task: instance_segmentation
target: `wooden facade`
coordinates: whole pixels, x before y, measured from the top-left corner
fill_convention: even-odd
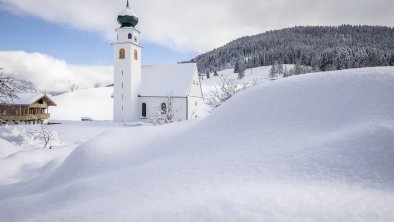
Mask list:
[[[48,106],[57,106],[46,94],[41,94],[34,97],[30,104],[22,104],[26,101],[21,102],[20,100],[16,99],[15,101],[8,103],[0,103],[0,120],[7,122],[12,122],[16,124],[21,123],[29,124],[42,123],[46,121],[51,117],[48,111]]]

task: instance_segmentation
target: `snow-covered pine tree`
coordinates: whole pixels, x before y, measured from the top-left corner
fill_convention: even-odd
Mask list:
[[[239,66],[240,66],[239,62],[236,62],[234,66],[234,73],[238,73],[239,71]]]
[[[283,77],[289,77],[290,76],[289,71],[287,67],[288,66],[284,66]]]
[[[294,74],[296,75],[303,74],[303,70],[301,65],[301,61],[299,60],[298,59],[294,67]]]
[[[198,56],[190,61],[197,62],[199,70],[204,73],[207,69],[219,71],[233,67],[240,61],[248,61],[257,57],[260,65],[272,65],[275,60],[282,59],[285,64],[295,64],[299,58],[301,64],[312,67],[316,72],[316,66],[321,70],[326,70],[326,66],[331,69],[334,63],[337,69],[356,68],[378,65],[394,65],[394,59],[391,59],[394,52],[394,45],[392,38],[394,31],[394,27],[362,26],[341,25],[334,27],[297,27],[267,32],[257,35],[240,38],[231,42],[224,46]],[[256,66],[255,61],[253,61],[253,66]]]
[[[246,69],[245,64],[241,63],[243,64],[239,64],[238,71],[238,79],[241,79],[245,77],[245,71]]]
[[[284,65],[282,60],[279,60],[277,67],[277,71],[278,77],[279,75],[284,73]]]
[[[320,72],[319,61],[317,53],[315,53],[312,55],[311,62],[311,67],[314,73],[315,72],[319,72],[319,70]]]
[[[276,60],[271,66],[271,67],[270,71],[269,76],[271,80],[275,79],[277,77],[278,69],[278,63]]]

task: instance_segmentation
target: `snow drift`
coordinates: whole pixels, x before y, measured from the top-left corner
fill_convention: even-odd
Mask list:
[[[0,150],[0,159],[3,158],[4,158],[13,153],[18,151],[20,149],[17,146],[5,140],[0,138],[0,145],[1,149]]]
[[[394,67],[384,68],[371,68],[303,75],[270,82],[243,92],[230,100],[205,119],[159,127],[135,127],[108,131],[75,149],[65,161],[53,172],[26,183],[0,187],[0,220],[5,221],[238,221],[394,221],[394,215],[394,120]]]

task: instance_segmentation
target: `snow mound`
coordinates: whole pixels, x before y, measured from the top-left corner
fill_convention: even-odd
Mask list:
[[[28,183],[11,186],[0,187],[0,219],[6,221],[67,221],[71,220],[86,221],[394,221],[394,129],[394,67],[381,67],[303,75],[270,82],[243,92],[228,101],[209,116],[200,121],[185,122],[159,127],[123,128],[106,132],[75,149],[57,170]]]
[[[9,156],[11,154],[16,152],[20,150],[17,146],[1,138],[0,139],[0,159]]]

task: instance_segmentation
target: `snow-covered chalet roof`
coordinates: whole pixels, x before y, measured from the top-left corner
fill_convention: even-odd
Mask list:
[[[56,106],[56,105],[46,94],[42,93],[32,93],[28,92],[30,93],[19,93],[17,94],[18,98],[15,98],[7,103],[7,104],[14,105],[30,105],[40,99],[45,97],[48,101],[49,105]]]
[[[180,97],[187,97],[190,91],[194,75],[197,71],[197,67],[195,63],[183,63],[185,64],[162,65],[146,65],[142,66],[141,87],[139,95],[144,97],[151,96],[156,96],[165,97],[169,96]]]

